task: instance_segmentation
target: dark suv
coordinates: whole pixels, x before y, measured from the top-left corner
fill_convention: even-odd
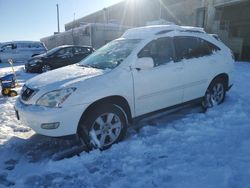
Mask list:
[[[46,72],[50,70],[65,66],[77,63],[95,51],[94,50],[93,48],[89,46],[81,46],[67,45],[63,45],[65,46],[60,46],[52,49],[48,51],[48,52],[34,57],[28,60],[29,61],[25,64],[25,68],[26,72],[36,72],[40,73],[42,72]]]

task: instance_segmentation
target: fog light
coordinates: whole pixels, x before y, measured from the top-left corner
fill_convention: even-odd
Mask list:
[[[44,129],[57,129],[59,127],[60,123],[58,122],[54,122],[56,123],[45,123],[41,125],[41,128]]]

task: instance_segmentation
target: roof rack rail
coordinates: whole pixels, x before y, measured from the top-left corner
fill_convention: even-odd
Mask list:
[[[194,30],[188,29],[190,30],[178,30],[181,32],[186,32],[199,33],[206,33],[203,31],[198,30]]]
[[[197,33],[205,33],[205,31],[199,28],[189,28],[177,27],[173,27],[175,28],[171,28],[159,31],[156,33],[155,34],[155,35],[159,35],[168,33],[174,31],[184,32]]]
[[[168,29],[170,30],[163,30],[159,32],[158,32],[154,35],[159,35],[168,33],[175,30],[171,29]]]

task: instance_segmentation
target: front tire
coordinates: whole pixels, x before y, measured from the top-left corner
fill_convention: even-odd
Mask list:
[[[202,102],[202,106],[205,110],[214,106],[219,105],[224,102],[225,97],[226,93],[226,85],[223,79],[218,78],[211,83],[206,92]]]
[[[41,68],[41,71],[42,73],[47,72],[51,70],[51,67],[50,66],[45,64],[45,66],[44,64]]]
[[[78,133],[80,137],[90,149],[94,149],[99,148],[97,149],[103,150],[107,149],[113,145],[113,144],[117,143],[122,140],[125,136],[127,131],[127,125],[126,116],[122,109],[117,106],[113,104],[107,104],[96,108],[96,110],[88,114],[88,116],[85,121],[80,121],[78,132]]]

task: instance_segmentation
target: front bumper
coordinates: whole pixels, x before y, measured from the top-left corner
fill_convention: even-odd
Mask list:
[[[18,117],[25,124],[31,128],[37,133],[42,135],[54,137],[59,137],[72,135],[77,133],[77,130],[78,124],[84,110],[85,110],[86,106],[80,105],[58,108],[51,108],[34,105],[27,105],[21,102],[19,98],[16,100],[15,107],[16,113]],[[41,126],[42,124],[55,123],[57,122],[59,123],[59,127],[55,129],[43,129]]]
[[[32,65],[26,64],[25,65],[25,71],[28,72],[32,72],[37,73],[41,71],[41,69],[40,65],[30,66]]]

